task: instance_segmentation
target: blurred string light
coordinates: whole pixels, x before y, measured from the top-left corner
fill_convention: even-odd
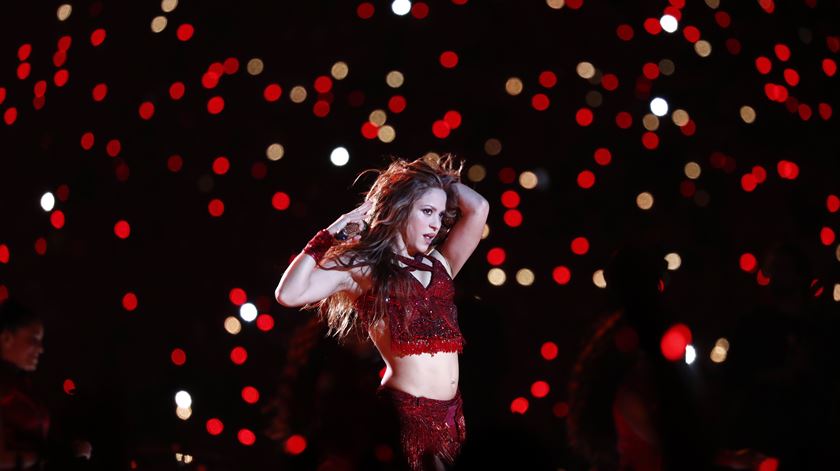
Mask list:
[[[721,363],[725,361],[727,356],[729,347],[729,343],[727,339],[723,338],[719,338],[710,353],[710,359],[715,363]]]
[[[176,9],[178,5],[178,0],[162,0],[161,5],[161,10],[164,12],[168,13],[174,11],[175,7]]]
[[[562,9],[565,5],[565,0],[546,0],[547,5],[551,8],[554,9]]]
[[[176,415],[179,419],[184,420],[186,420],[190,418],[192,414],[192,410],[190,407],[184,408],[180,407],[176,407]]]
[[[224,323],[224,327],[227,332],[233,335],[238,334],[241,330],[242,326],[239,320],[236,317],[230,316],[225,319]]]
[[[403,16],[407,14],[411,11],[412,6],[410,0],[394,0],[391,5],[391,10],[392,8],[393,13],[399,16]]]
[[[347,63],[342,61],[337,61],[331,68],[331,74],[334,79],[339,80],[343,80],[348,76],[349,72],[349,67]]]
[[[505,271],[499,268],[493,268],[488,271],[487,278],[491,285],[496,286],[502,286],[505,282],[507,277]]]
[[[302,86],[297,85],[293,87],[289,93],[290,100],[295,103],[301,103],[306,100],[307,96],[307,90]]]
[[[53,210],[55,203],[55,199],[54,195],[50,192],[45,192],[47,193],[43,194],[40,200],[40,204],[43,210],[48,212]]]
[[[285,150],[281,144],[277,143],[272,143],[274,144],[269,145],[266,151],[266,155],[269,160],[275,161],[279,160],[284,156]]]
[[[386,76],[386,82],[389,87],[393,88],[397,88],[401,87],[404,83],[404,75],[399,71],[390,71]]]
[[[378,127],[382,126],[386,123],[387,119],[387,115],[384,110],[376,109],[370,113],[369,117],[369,121]]]
[[[756,118],[756,114],[755,110],[751,107],[745,105],[740,108],[740,116],[743,121],[748,124],[752,124]]]
[[[695,162],[688,162],[684,167],[684,173],[688,178],[693,180],[699,178],[701,174],[701,167]]]
[[[607,283],[605,278],[603,269],[598,269],[593,273],[592,280],[596,287],[603,289],[607,287]]]
[[[578,75],[582,78],[586,79],[590,79],[594,77],[596,72],[595,68],[591,63],[587,62],[581,62],[577,64],[576,71]]]
[[[151,30],[155,33],[159,33],[163,31],[166,27],[168,23],[167,17],[163,16],[156,16],[151,23]]]
[[[707,57],[711,54],[712,50],[711,44],[705,40],[698,40],[694,45],[695,51],[699,56],[703,57]]]
[[[69,18],[72,13],[72,6],[69,4],[63,4],[58,7],[56,14],[59,21],[65,21]]]
[[[186,391],[182,390],[175,393],[175,399],[176,405],[180,408],[190,408],[192,404],[192,400],[191,395]]]
[[[690,365],[691,364],[695,361],[697,355],[696,352],[695,348],[691,345],[687,345],[685,348],[685,363]]]
[[[676,253],[669,253],[664,257],[668,265],[667,269],[673,271],[679,269],[681,265],[681,257]]]
[[[650,109],[653,114],[659,117],[665,116],[668,112],[668,104],[666,100],[659,97],[655,97],[650,103]]]
[[[840,302],[840,283],[836,283],[834,286],[833,293],[833,297],[834,301]]]
[[[654,199],[652,194],[648,192],[643,192],[638,195],[636,199],[636,203],[639,208],[643,210],[647,210],[651,209],[654,203]]]
[[[193,456],[188,454],[176,453],[175,452],[175,457],[176,461],[181,462],[185,464],[190,464],[193,460]]]
[[[259,58],[251,58],[246,65],[246,69],[249,75],[255,76],[262,73],[264,68],[264,62]]]
[[[533,271],[527,268],[523,268],[516,272],[516,279],[517,283],[523,286],[530,286],[534,283],[535,277]]]
[[[484,166],[480,164],[474,164],[468,169],[467,176],[468,179],[473,182],[480,182],[486,178],[486,170]]]
[[[243,320],[247,322],[251,322],[256,319],[258,313],[257,309],[255,305],[251,303],[243,303],[240,308],[240,316]]]
[[[502,144],[500,140],[493,138],[489,138],[491,139],[486,140],[484,144],[484,149],[487,154],[491,156],[495,156],[501,153],[502,149]]]
[[[664,31],[670,33],[674,33],[678,28],[678,22],[676,18],[672,15],[666,14],[661,17],[659,21],[660,25]]]
[[[330,160],[333,165],[338,166],[342,166],[346,165],[349,161],[350,156],[346,148],[342,147],[337,147],[331,152],[330,156]]]
[[[517,77],[512,77],[507,80],[505,85],[505,89],[508,94],[512,96],[516,96],[520,94],[523,90],[524,86],[522,81]]]
[[[519,179],[519,184],[525,189],[532,189],[536,188],[539,182],[538,176],[533,172],[529,171],[525,171],[520,174]]]

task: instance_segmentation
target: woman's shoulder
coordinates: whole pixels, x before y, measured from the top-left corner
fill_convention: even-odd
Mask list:
[[[439,261],[446,271],[450,278],[452,277],[452,270],[449,262],[441,252],[440,253],[437,249],[433,249],[429,254],[429,256]]]

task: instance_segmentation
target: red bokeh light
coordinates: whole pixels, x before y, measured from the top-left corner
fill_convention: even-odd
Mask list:
[[[837,68],[836,62],[833,59],[827,58],[822,61],[822,68],[824,72],[828,77],[832,77],[836,74]]]
[[[543,343],[540,349],[540,353],[542,357],[546,360],[550,361],[556,359],[558,355],[559,351],[557,344],[553,342],[549,341]]]
[[[70,395],[74,395],[76,391],[76,386],[73,380],[71,379],[66,379],[63,383],[63,390],[66,394]]]
[[[142,119],[147,120],[151,119],[154,114],[155,110],[154,104],[150,102],[146,101],[146,102],[141,103],[138,110],[139,114]]]
[[[693,26],[688,26],[683,29],[683,34],[686,40],[691,43],[695,43],[700,40],[701,36],[699,29]]]
[[[568,403],[564,402],[558,402],[552,407],[552,411],[555,416],[559,418],[564,418],[568,415],[569,411],[569,407]]]
[[[643,134],[642,138],[642,142],[644,147],[649,150],[653,150],[657,148],[659,144],[659,138],[657,134],[651,131],[648,131]]]
[[[24,80],[28,78],[31,72],[31,66],[28,62],[24,62],[19,64],[16,71],[17,76],[20,80]]]
[[[499,170],[499,178],[502,183],[507,184],[511,184],[516,178],[516,171],[512,168],[506,167]]]
[[[284,445],[284,449],[286,453],[293,455],[297,455],[301,453],[306,450],[307,444],[306,439],[300,435],[292,435],[285,441]]]
[[[106,31],[101,28],[93,31],[90,37],[90,41],[93,46],[97,47],[103,43],[106,37]]]
[[[621,24],[616,28],[616,33],[619,38],[624,41],[629,41],[633,38],[634,34],[633,28],[629,25],[625,24]]]
[[[290,199],[289,195],[283,192],[276,192],[272,198],[272,206],[277,210],[283,211],[287,209],[290,205]]]
[[[10,257],[10,252],[8,246],[5,244],[0,244],[0,263],[8,264]]]
[[[739,263],[741,270],[748,272],[752,272],[756,269],[757,265],[757,259],[753,254],[749,253],[745,253],[740,256]]]
[[[219,217],[223,215],[225,209],[223,201],[220,199],[214,199],[209,202],[208,207],[208,211],[212,217]]]
[[[188,23],[184,23],[177,28],[176,35],[179,40],[183,42],[187,41],[193,37],[195,31],[193,26]]]
[[[555,282],[561,285],[567,284],[570,280],[571,276],[571,272],[567,267],[563,266],[555,267],[552,273],[552,276]]]
[[[603,166],[609,165],[611,161],[611,153],[608,149],[604,148],[597,148],[594,153],[594,159],[597,164]]]
[[[569,8],[575,10],[579,9],[581,8],[583,4],[583,0],[566,0],[565,5]]]
[[[225,102],[223,98],[219,96],[216,96],[209,99],[207,103],[207,109],[209,113],[215,115],[220,113],[224,110]]]
[[[459,61],[459,57],[455,52],[451,51],[444,51],[439,58],[440,64],[445,68],[450,69],[456,67]]]
[[[543,398],[548,395],[550,391],[550,387],[548,383],[544,381],[535,381],[531,386],[531,394],[536,398]]]
[[[115,224],[114,228],[114,232],[117,237],[121,239],[127,239],[129,236],[131,231],[130,224],[124,220],[120,220]]]
[[[615,120],[618,127],[622,129],[627,129],[631,127],[633,122],[632,115],[627,112],[619,112],[616,116]]]
[[[210,89],[214,88],[218,85],[220,77],[219,73],[208,71],[202,75],[201,83],[204,88]]]
[[[17,109],[14,107],[9,107],[4,113],[4,121],[7,125],[11,125],[16,121],[17,117]]]
[[[576,112],[576,116],[575,118],[578,124],[583,127],[589,126],[593,122],[594,116],[591,110],[587,108],[581,108]]]
[[[32,48],[31,44],[25,43],[18,48],[17,55],[19,60],[22,61],[26,60],[29,56],[32,50]]]
[[[731,23],[731,16],[727,12],[721,11],[715,12],[715,19],[718,25],[722,28],[728,28]]]
[[[241,394],[242,397],[245,402],[250,404],[254,404],[258,401],[260,396],[258,390],[251,386],[247,386],[242,389]]]
[[[273,83],[266,86],[263,92],[263,95],[266,101],[273,102],[278,101],[282,94],[282,89],[277,83]]]
[[[494,247],[488,251],[486,258],[489,264],[494,266],[498,266],[504,263],[506,259],[506,253],[504,249],[499,247]]]
[[[538,82],[544,87],[547,88],[551,88],[555,86],[557,82],[556,74],[550,71],[544,71],[539,74]]]
[[[206,429],[209,434],[215,436],[219,435],[223,432],[224,428],[222,421],[216,418],[212,418],[206,421]]]
[[[810,119],[812,115],[812,110],[810,106],[806,104],[800,104],[797,109],[799,115],[802,120],[806,121]]]
[[[183,158],[179,155],[171,155],[167,160],[167,168],[172,172],[179,172],[183,165]]]
[[[107,96],[108,88],[106,84],[100,83],[95,86],[92,91],[92,97],[94,101],[101,102]]]
[[[505,212],[503,217],[505,224],[511,227],[518,227],[523,223],[523,218],[521,212],[515,209],[510,209]]]
[[[800,77],[797,71],[790,68],[785,69],[783,74],[786,82],[792,87],[797,85],[800,81]]]
[[[259,330],[266,332],[272,330],[275,324],[274,318],[271,315],[267,314],[260,314],[256,320],[256,324]]]
[[[370,121],[366,121],[361,128],[361,132],[363,136],[367,139],[375,139],[378,134],[378,127]],[[436,130],[433,124],[433,132]]]
[[[591,188],[595,183],[595,177],[594,173],[588,170],[584,170],[579,173],[577,177],[577,183],[580,188],[587,189]]]
[[[756,282],[761,286],[765,286],[769,285],[771,281],[770,277],[766,276],[763,272],[762,270],[758,270],[756,274]]]
[[[234,305],[239,306],[247,302],[247,294],[243,289],[239,288],[232,288],[229,293],[229,299]]]
[[[213,172],[219,175],[223,175],[227,173],[230,167],[229,160],[223,156],[215,158],[212,164],[212,168]]]
[[[781,160],[777,165],[777,169],[778,173],[782,179],[795,180],[798,176],[799,172],[799,168],[797,164],[793,162],[785,160]]]
[[[832,194],[827,197],[826,202],[826,207],[829,212],[834,213],[840,210],[840,198],[836,195]]]
[[[518,397],[511,402],[510,409],[512,413],[524,414],[528,411],[529,404],[527,399],[523,397]]]
[[[60,37],[57,43],[57,49],[62,52],[66,52],[69,49],[72,44],[72,37],[68,35],[67,35]]]
[[[659,34],[662,30],[661,25],[658,19],[653,18],[649,18],[644,21],[643,26],[644,28],[649,34],[654,35]]]
[[[129,292],[123,296],[122,301],[122,305],[125,310],[130,312],[135,310],[138,306],[138,299],[135,293]]]
[[[66,69],[62,69],[57,71],[54,75],[54,84],[59,87],[63,87],[67,83],[69,79],[69,73]]]
[[[759,0],[759,4],[762,9],[768,14],[772,14],[775,8],[775,5],[774,0]]]
[[[577,237],[571,241],[571,249],[574,254],[578,255],[582,255],[586,254],[589,250],[590,246],[588,239],[584,237]]]
[[[442,139],[448,137],[451,129],[449,125],[446,121],[440,120],[436,120],[433,124],[432,128],[433,134],[437,137]]]
[[[34,84],[33,89],[33,94],[35,98],[43,98],[46,92],[47,86],[47,82],[43,80],[39,80]]]
[[[608,91],[613,91],[619,87],[619,81],[616,75],[608,73],[603,75],[601,82],[603,88]]]
[[[421,2],[417,2],[412,5],[411,9],[411,13],[414,18],[419,19],[424,19],[428,16],[429,12],[429,6],[425,3]]]
[[[686,136],[691,136],[695,134],[696,130],[696,124],[694,120],[689,119],[689,121],[683,126],[679,128],[682,133]],[[658,144],[658,137],[657,139],[657,146]]]
[[[110,139],[106,145],[106,151],[107,155],[111,157],[115,157],[119,155],[121,151],[121,141],[117,139]]]
[[[65,217],[64,213],[60,210],[54,210],[50,215],[50,222],[52,226],[56,229],[62,229],[65,224]]]
[[[235,58],[231,57],[225,60],[223,64],[223,70],[225,74],[232,75],[236,73],[239,69],[240,65],[239,61]]]
[[[56,196],[60,202],[65,202],[69,199],[70,187],[66,184],[62,184],[57,187],[56,192]]]
[[[777,458],[769,457],[763,459],[760,463],[758,467],[758,471],[777,471],[779,466],[779,461]]]
[[[784,62],[790,59],[791,53],[789,47],[784,44],[779,43],[774,46],[774,51],[779,60]]]
[[[531,100],[531,104],[534,109],[539,111],[543,111],[547,109],[550,104],[550,100],[545,94],[539,93],[533,96]]]
[[[333,83],[329,77],[325,76],[320,76],[315,79],[314,84],[314,89],[318,92],[322,94],[328,93],[332,89]]]
[[[642,69],[643,74],[648,80],[653,80],[659,77],[660,70],[657,64],[653,63],[645,63]]]
[[[691,342],[691,333],[689,328],[683,324],[676,324],[667,330],[662,337],[660,344],[661,351],[664,357],[670,361],[678,361],[684,357],[686,348]]]
[[[457,129],[461,125],[462,119],[461,115],[458,111],[450,110],[445,113],[444,117],[444,121],[449,125],[451,129]]]
[[[767,174],[766,170],[760,166],[754,166],[751,172],[755,178],[757,183],[761,184],[766,180]]]
[[[765,75],[770,73],[772,69],[772,62],[768,58],[763,56],[759,56],[755,61],[755,65],[758,72]]]
[[[247,359],[248,355],[246,349],[240,346],[238,346],[233,348],[230,354],[230,358],[233,363],[237,365],[243,365]]]
[[[47,242],[45,238],[41,237],[37,238],[34,245],[34,249],[36,253],[37,254],[42,256],[46,254],[47,248]]]
[[[742,47],[740,41],[735,38],[728,38],[725,43],[726,48],[732,55],[736,55],[740,54]]]
[[[95,139],[93,132],[85,132],[82,136],[80,142],[81,147],[85,150],[89,150],[93,147]]]
[[[744,191],[751,192],[755,190],[758,184],[756,177],[751,173],[749,173],[742,176],[741,181],[741,185]]]
[[[519,205],[521,200],[519,195],[516,191],[512,190],[507,190],[501,194],[501,201],[503,206],[510,209],[515,208]]]
[[[405,110],[407,104],[405,98],[399,95],[395,95],[389,99],[388,106],[391,111],[395,113],[400,113]]]
[[[171,353],[170,358],[173,364],[177,366],[183,366],[186,361],[186,354],[184,350],[179,348],[174,348]]]
[[[375,11],[374,5],[368,2],[364,2],[359,4],[356,11],[359,18],[364,19],[368,19],[372,17]]]
[[[835,231],[828,227],[823,227],[820,232],[820,239],[823,245],[828,246],[834,243],[835,239]]]
[[[240,443],[246,446],[250,446],[254,444],[256,439],[255,434],[251,430],[247,429],[242,429],[238,431],[237,437]]]

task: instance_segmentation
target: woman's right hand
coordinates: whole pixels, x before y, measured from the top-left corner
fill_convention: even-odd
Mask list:
[[[364,224],[368,214],[372,207],[372,203],[370,201],[366,201],[360,205],[360,206],[349,212],[341,216],[326,229],[334,236],[351,223]],[[359,235],[355,235],[352,240],[358,240],[361,236]]]

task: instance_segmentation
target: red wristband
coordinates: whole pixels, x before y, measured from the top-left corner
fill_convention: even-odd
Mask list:
[[[311,239],[303,250],[303,252],[311,256],[318,264],[330,247],[334,246],[335,240],[332,234],[325,229],[320,231]]]

